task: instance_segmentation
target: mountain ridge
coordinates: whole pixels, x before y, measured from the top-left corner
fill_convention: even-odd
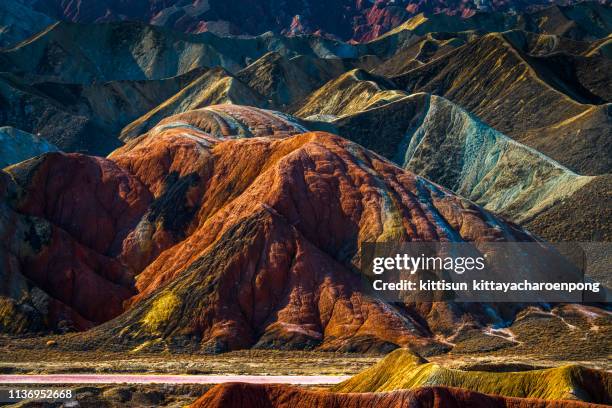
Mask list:
[[[395,28],[407,19],[419,14],[460,16],[467,20],[479,15],[513,11],[527,14],[527,23],[537,27],[539,14],[545,13],[544,23],[539,23],[546,27],[546,20],[552,18],[567,30],[577,29],[570,23],[560,24],[574,15],[579,24],[581,15],[573,11],[572,5],[577,2],[533,1],[512,0],[489,2],[443,0],[407,1],[379,1],[370,4],[351,0],[335,0],[323,7],[315,1],[288,1],[282,8],[272,2],[253,3],[246,1],[235,4],[226,4],[215,0],[199,1],[190,5],[173,2],[160,4],[146,0],[137,1],[127,8],[122,2],[106,0],[93,4],[81,1],[64,4],[59,0],[22,0],[23,4],[54,19],[77,22],[96,23],[129,20],[164,26],[180,31],[194,33],[211,31],[224,35],[248,34],[258,35],[268,31],[289,35],[313,34],[361,42],[372,40]],[[587,32],[595,28],[576,25]],[[560,3],[571,6],[555,6]]]

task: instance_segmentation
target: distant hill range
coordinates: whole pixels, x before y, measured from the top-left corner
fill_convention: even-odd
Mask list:
[[[28,30],[22,25],[34,20],[32,16],[41,21],[40,15],[53,20],[86,23],[97,23],[123,21],[141,22],[189,33],[212,32],[223,35],[258,35],[268,31],[289,35],[316,34],[347,41],[363,42],[371,40],[398,26],[411,17],[423,13],[428,15],[441,14],[452,16],[471,17],[479,13],[531,13],[552,5],[571,5],[579,2],[570,0],[365,0],[336,0],[320,1],[314,0],[264,1],[242,0],[237,1],[209,0],[186,1],[180,0],[157,1],[153,0],[101,0],[97,1],[77,0],[72,1],[58,0],[9,0],[0,5],[5,17],[0,23],[6,26],[6,20],[11,20],[20,26],[13,35],[21,35]],[[41,28],[34,23],[34,31]]]

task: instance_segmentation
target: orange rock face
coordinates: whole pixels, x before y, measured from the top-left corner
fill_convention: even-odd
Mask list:
[[[152,198],[148,191],[141,182],[111,161],[100,158],[74,154],[51,153],[44,156],[40,159],[34,159],[12,168],[11,172],[23,188],[21,197],[14,209],[23,214],[44,218],[65,231],[81,243],[100,254],[114,257],[122,252],[122,244],[129,232],[133,229],[148,207]]]
[[[447,347],[433,339],[432,331],[451,325],[466,314],[486,316],[477,305],[419,304],[398,308],[362,294],[359,271],[359,248],[362,242],[386,240],[417,241],[531,241],[531,236],[517,227],[496,218],[470,202],[397,166],[356,144],[327,133],[301,133],[300,125],[275,112],[236,106],[218,106],[173,116],[104,159],[78,155],[50,154],[10,169],[17,191],[9,201],[16,214],[44,221],[49,232],[32,253],[14,255],[22,261],[21,272],[56,300],[61,301],[93,325],[120,316],[90,333],[126,349],[150,340],[168,347],[216,352],[251,347],[355,351],[384,350],[410,345],[419,349]]]
[[[9,170],[12,178],[6,177],[7,187],[5,198],[12,206],[4,211],[3,229],[14,243],[5,250],[16,259],[14,274],[23,275],[50,296],[47,307],[48,323],[51,327],[65,319],[77,329],[87,328],[115,317],[123,311],[123,302],[135,293],[132,268],[121,260],[123,242],[143,214],[151,199],[150,195],[140,182],[110,161],[76,154],[52,153],[14,166]]]
[[[407,240],[529,240],[529,235],[500,220],[498,226],[491,225],[481,209],[449,192],[397,167],[357,145],[330,134],[308,133],[289,138],[219,139],[193,127],[202,126],[202,120],[192,111],[189,119],[174,117],[165,121],[176,125],[168,128],[163,123],[147,135],[115,152],[109,157],[142,181],[160,204],[152,240],[159,254],[137,277],[138,294],[130,300],[130,309],[117,323],[127,344],[158,338],[160,333],[170,342],[196,341],[204,350],[219,351],[250,347],[279,348],[310,348],[351,351],[384,350],[408,343],[420,347],[443,347],[430,337],[418,314],[405,313],[361,294],[357,251],[361,242],[385,238]],[[156,301],[169,298],[176,299],[176,308],[152,332],[145,323],[157,308]],[[174,174],[172,183],[189,184],[181,188],[168,186],[167,174]],[[253,113],[241,108],[243,117]],[[138,227],[133,236],[143,237]]]
[[[281,385],[264,385],[237,383],[217,385],[196,401],[190,408],[231,408],[235,407],[264,408],[313,407],[325,408],[329,407],[358,408],[403,408],[407,407],[430,408],[458,408],[462,407],[485,408],[588,408],[605,407],[600,405],[574,401],[552,401],[494,396],[472,392],[457,388],[439,387],[429,387],[406,391],[399,391],[384,393],[347,393],[347,394],[307,390],[303,388]]]

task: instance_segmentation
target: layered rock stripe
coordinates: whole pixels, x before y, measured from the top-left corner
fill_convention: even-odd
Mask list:
[[[333,387],[333,391],[350,393],[361,392],[385,392],[403,389],[417,389],[421,387],[434,386],[456,387],[486,394],[502,395],[507,397],[532,398],[547,400],[579,400],[603,404],[611,404],[612,376],[606,371],[589,369],[576,365],[561,366],[553,368],[514,372],[467,371],[452,369],[430,362],[406,349],[399,349],[390,353],[376,365]]]

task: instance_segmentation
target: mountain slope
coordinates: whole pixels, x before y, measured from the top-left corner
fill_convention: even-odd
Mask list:
[[[161,120],[169,116],[213,105],[229,103],[234,104],[266,107],[267,103],[264,98],[221,67],[208,70],[180,89],[177,93],[150,110],[142,116],[130,123],[121,130],[120,139],[127,140],[146,132]]]
[[[246,400],[251,408],[278,408],[288,406],[314,406],[318,407],[339,406],[347,408],[400,408],[408,406],[413,407],[434,408],[463,407],[467,406],[475,408],[542,408],[551,406],[551,402],[542,400],[510,398],[481,394],[455,388],[435,386],[409,390],[384,393],[339,393],[320,391],[285,385],[267,385],[236,383],[217,385],[192,404],[191,408],[234,408],[243,407]],[[604,406],[575,401],[557,401],[554,406],[560,408],[599,408]]]
[[[527,23],[521,19],[528,18],[496,13],[479,13],[467,19],[439,14],[426,16],[420,15],[409,20],[400,28],[369,43],[354,44],[313,35],[307,36],[288,37],[270,33],[261,34],[256,37],[228,37],[205,33],[194,35],[179,33],[160,26],[150,26],[135,21],[111,22],[100,24],[81,24],[61,22],[52,25],[22,44],[0,53],[0,67],[4,71],[14,72],[21,71],[52,76],[64,81],[81,83],[95,81],[158,79],[183,74],[195,68],[221,66],[233,74],[269,52],[277,52],[286,57],[302,56],[325,58],[357,58],[372,54],[382,58],[393,56],[398,50],[420,43],[422,38],[430,33],[471,30],[479,32],[499,32],[512,29],[520,29],[545,34],[552,34],[533,23]],[[601,34],[598,38],[605,38],[610,32],[610,8],[592,3],[584,3],[575,6],[554,9],[565,16],[573,15],[577,19],[569,21],[585,30],[594,30]],[[594,35],[586,35],[573,39],[595,40]],[[542,10],[544,22],[549,17]]]
[[[369,45],[379,47],[389,41],[412,45],[416,38],[432,33],[444,33],[475,32],[480,34],[518,30],[541,34],[552,35],[577,40],[591,41],[604,38],[610,33],[612,25],[612,13],[610,7],[596,2],[583,2],[578,4],[567,6],[550,6],[534,12],[518,13],[472,13],[462,18],[446,13],[419,13],[406,20],[391,30],[371,41]]]
[[[362,172],[341,140],[331,135],[308,134],[273,143],[262,139],[227,141],[212,150],[211,159],[225,167],[223,155],[232,154],[232,168],[239,162],[239,167],[207,189],[200,206],[198,226],[186,240],[166,251],[141,273],[138,280],[139,295],[131,312],[99,329],[96,338],[115,337],[119,328],[126,344],[155,339],[161,333],[167,341],[192,334],[202,338],[202,348],[220,350],[247,347],[316,347],[320,349],[358,349],[365,347],[385,348],[394,343],[414,342],[423,346],[427,344],[418,339],[421,328],[396,312],[383,314],[380,303],[359,295],[347,264],[356,250],[345,245],[354,240],[357,232],[346,226],[347,221],[380,235],[414,234],[432,237],[449,234],[444,225],[422,225],[418,219],[411,219],[417,230],[407,232],[390,217],[398,217],[392,207],[384,211],[383,222],[366,219],[370,204],[363,210],[343,200],[351,194],[343,190],[353,185],[351,171]],[[131,169],[147,169],[148,165],[140,164],[135,167],[134,160],[149,162],[145,152],[153,151],[149,143],[162,143],[173,134],[166,130],[164,134],[151,135],[148,143],[141,142],[115,152],[110,158]],[[148,326],[158,307],[169,299],[177,306],[158,326]],[[325,174],[338,168],[346,168],[347,178],[341,191]],[[481,227],[490,234],[498,234],[475,219],[474,230],[467,229],[466,218],[462,232],[468,240]],[[237,306],[223,310],[217,302],[239,294],[232,303]],[[352,309],[356,306],[369,317],[358,317]],[[396,172],[382,164],[378,171],[392,171],[385,178]],[[315,304],[304,303],[298,299],[318,299]],[[319,173],[319,160],[329,161]],[[352,211],[346,215],[339,213],[341,206]],[[268,152],[257,160],[252,157],[258,152]],[[206,324],[199,316],[202,312],[209,316]],[[238,292],[232,289],[237,283],[245,289]],[[320,208],[317,200],[325,200],[326,206]],[[386,205],[406,205],[393,200]],[[260,283],[248,290],[253,279]],[[246,154],[251,160],[236,160]],[[240,247],[243,255],[232,255]],[[225,188],[226,184],[234,186],[230,192]],[[320,184],[327,187],[321,191],[316,186]],[[174,127],[174,132],[187,130]],[[260,174],[258,168],[268,169]],[[151,177],[143,172],[141,177]],[[249,327],[259,327],[257,332]]]
[[[405,349],[398,349],[389,354],[379,363],[332,388],[338,392],[379,392],[403,389],[413,389],[423,386],[439,386],[458,387],[472,391],[509,397],[532,398],[551,400],[579,400],[604,404],[609,404],[612,387],[612,380],[608,372],[584,368],[577,365],[564,366],[547,369],[518,372],[500,372],[466,371],[451,369],[429,362]]]
[[[275,109],[290,110],[293,105],[327,82],[357,67],[375,66],[380,60],[374,56],[369,56],[359,59],[317,58],[302,55],[289,58],[275,52],[266,54],[236,74],[239,79],[265,97]]]
[[[306,122],[306,126],[335,133],[361,144],[392,160],[399,165],[444,186],[490,210],[518,223],[530,225],[532,231],[544,237],[562,241],[577,239],[592,229],[605,231],[609,221],[604,217],[594,215],[605,213],[606,204],[610,201],[604,197],[591,205],[591,210],[577,204],[582,201],[577,191],[597,185],[605,191],[609,190],[609,180],[604,176],[582,176],[575,173],[540,153],[511,139],[481,122],[480,120],[446,99],[434,95],[414,94],[389,103],[337,119],[328,123]],[[544,221],[537,221],[540,217],[558,207],[562,202],[575,209],[574,215],[555,225],[555,236],[550,235],[551,230]],[[595,218],[597,226],[591,225]]]
[[[122,303],[133,294],[133,274],[115,257],[118,242],[125,238],[125,232],[151,199],[137,180],[109,161],[72,154],[49,153],[4,169],[9,173],[2,172],[2,216],[0,226],[3,242],[0,252],[3,280],[0,290],[3,305],[2,320],[8,332],[18,333],[54,330],[84,330],[122,313]],[[126,196],[119,192],[130,190],[134,192]],[[69,200],[71,204],[63,206]]]
[[[367,64],[367,61],[339,59],[327,59],[302,56],[288,58],[276,53],[268,53],[239,72],[233,75],[221,68],[215,68],[208,71],[183,88],[179,92],[124,128],[121,132],[120,139],[125,140],[134,137],[147,131],[165,117],[211,105],[227,103],[255,106],[262,108],[279,107],[285,110],[295,109],[309,93],[336,76],[342,76],[345,70],[355,65]],[[363,75],[369,75],[361,70]],[[318,94],[311,98],[316,99]]]
[[[60,20],[88,23],[126,20],[143,22],[193,33],[212,31],[222,35],[235,34],[246,34],[257,35],[267,31],[295,35],[316,33],[320,35],[334,36],[345,40],[364,41],[371,40],[399,25],[409,17],[420,13],[450,15],[470,20],[493,14],[497,20],[502,19],[497,12],[536,10],[556,2],[547,0],[507,0],[494,2],[445,0],[426,0],[417,2],[406,0],[393,1],[385,0],[369,3],[352,0],[333,0],[325,2],[291,0],[280,4],[270,1],[257,2],[239,1],[230,3],[212,0],[204,2],[188,3],[176,1],[159,2],[148,0],[136,0],[129,3],[105,0],[92,3],[81,0],[69,2],[58,0],[26,0],[34,9]],[[553,29],[568,35],[597,35],[601,27],[584,22],[585,15],[599,13],[599,19],[610,16],[597,9],[602,6],[587,3],[569,7],[550,7],[537,13],[523,14],[513,19],[538,30]]]
[[[583,174],[608,174],[612,165],[612,142],[611,138],[612,116],[612,104],[608,103],[604,105],[592,106],[581,114],[547,127],[527,130],[518,140],[556,159],[567,166]]]
[[[596,174],[610,170],[607,165],[602,168],[601,163],[607,163],[609,156],[609,134],[600,135],[587,131],[576,134],[565,130],[566,137],[549,140],[545,131],[536,142],[527,136],[531,130],[536,132],[554,127],[565,129],[572,120],[582,117],[595,108],[592,103],[604,103],[600,98],[585,100],[583,96],[571,90],[571,85],[557,76],[543,76],[543,71],[534,68],[527,57],[523,55],[500,34],[489,34],[453,51],[438,59],[392,79],[401,88],[410,92],[423,91],[446,97],[476,115],[489,125],[509,136],[533,146],[537,143],[539,150],[578,172],[585,174]],[[583,75],[589,76],[602,75],[601,95],[606,95],[610,78],[605,75],[606,69],[600,71],[586,70]],[[591,143],[593,137],[604,138],[597,144]],[[603,66],[609,63],[601,59]]]
[[[181,76],[162,80],[140,81],[113,81],[105,83],[85,85],[50,81],[46,78],[34,75],[18,75],[6,73],[0,74],[0,96],[4,103],[0,112],[0,122],[34,133],[40,134],[49,141],[65,151],[77,151],[100,155],[105,155],[121,144],[115,136],[122,127],[170,97],[206,70],[198,69]]]
[[[206,66],[221,65],[220,53],[208,44],[195,37],[167,31],[161,28],[134,23],[115,23],[99,25],[83,25],[61,22],[50,26],[44,31],[14,48],[2,52],[1,64],[6,71],[23,71],[56,78],[59,82],[88,83],[95,81],[159,79],[183,74],[195,68]],[[223,65],[235,67],[239,62],[228,58]]]
[[[120,145],[110,137],[105,137],[103,130],[86,115],[66,108],[56,101],[45,96],[19,78],[8,74],[0,74],[0,96],[3,102],[3,107],[0,111],[0,119],[2,123],[32,133],[40,134],[49,142],[64,150],[110,151]]]
[[[570,196],[578,189],[592,181],[592,177],[580,176],[536,151],[518,143],[489,127],[455,105],[440,97],[432,96],[429,100],[429,106],[421,124],[412,134],[407,133],[405,139],[409,141],[402,163],[404,167],[433,180],[478,203],[493,212],[504,214],[520,224],[545,209]]]
[[[475,13],[464,2],[460,13],[419,14],[385,36],[380,34],[431,2],[412,5],[359,3],[359,21],[346,21],[348,9],[328,11],[337,25],[348,23],[343,38],[376,39],[364,43],[341,42],[321,30],[308,36],[294,35],[315,29],[307,15],[291,16],[290,37],[269,33],[253,37],[179,33],[168,27],[185,28],[199,15],[197,32],[228,25],[223,16],[207,14],[218,6],[244,17],[243,28],[278,22],[256,20],[261,7],[275,6],[262,1],[239,10],[240,2],[220,6],[215,0],[185,5],[136,0],[129,11],[153,18],[157,27],[124,20],[129,14],[113,14],[114,3],[98,15],[107,2],[63,4],[77,21],[92,19],[102,24],[57,23],[12,48],[0,50],[0,122],[42,136],[64,151],[110,156],[106,158],[54,152],[8,167],[0,176],[0,331],[15,334],[92,330],[54,339],[63,350],[220,352],[245,348],[314,349],[328,351],[385,352],[402,345],[430,354],[452,350],[456,354],[492,351],[602,358],[607,352],[610,316],[605,309],[576,305],[540,305],[437,302],[394,304],[366,295],[362,285],[359,250],[366,241],[458,241],[609,240],[610,234],[611,97],[608,6],[590,3],[523,14]],[[45,347],[35,337],[23,344]],[[40,152],[21,149],[23,159]]]
[[[2,147],[0,154],[0,169],[44,153],[58,150],[57,148],[43,139],[31,134],[9,126],[0,127],[0,144]]]
[[[612,242],[612,175],[603,175],[596,178],[576,191],[569,197],[557,204],[543,211],[524,224],[527,229],[552,242],[561,242],[570,238],[577,241],[591,241]]]
[[[531,17],[541,32],[562,36],[574,39],[584,39],[605,38],[612,30],[612,10],[608,5],[595,2],[584,2],[578,4],[566,7],[552,7],[543,9],[532,14]]]
[[[219,37],[210,33],[195,35],[183,34],[159,27],[133,22],[123,22],[100,24],[80,24],[61,22],[50,26],[35,36],[11,49],[0,51],[0,69],[10,72],[24,72],[52,77],[61,82],[86,83],[116,80],[133,80],[160,79],[183,74],[200,67],[222,67],[231,72],[236,72],[272,50],[287,56],[304,55],[308,56],[345,58],[358,56],[359,50],[350,44],[314,37],[303,37],[289,38],[268,33],[255,37]]]
[[[179,128],[192,126],[194,130],[200,130],[213,137],[221,139],[232,138],[243,138],[267,136],[272,137],[285,137],[308,131],[297,119],[279,112],[252,107],[228,104],[207,106],[207,107],[170,116],[158,122],[149,133],[154,134],[162,133],[166,130],[175,127]],[[146,133],[136,138],[126,138],[127,144],[118,151],[129,149],[137,145],[145,138],[149,143],[155,139]],[[114,151],[111,156],[118,154]]]
[[[52,24],[54,20],[44,14],[35,11],[23,4],[17,0],[6,0],[0,3],[0,48],[4,48],[17,43],[44,29],[46,27]]]
[[[476,327],[515,315],[515,306],[435,304],[397,308],[361,293],[358,250],[362,242],[399,239],[488,241],[533,239],[526,231],[494,217],[471,203],[391,163],[353,143],[327,133],[308,133],[286,137],[303,131],[299,124],[283,114],[230,105],[194,111],[166,119],[150,132],[120,148],[106,159],[75,155],[49,155],[8,168],[20,191],[18,203],[10,205],[23,217],[37,216],[65,232],[64,241],[91,248],[76,268],[69,259],[57,265],[56,277],[65,276],[68,270],[76,271],[71,276],[115,270],[113,279],[136,293],[120,316],[85,333],[62,339],[63,348],[99,347],[109,349],[187,349],[217,352],[245,348],[310,348],[347,351],[382,351],[406,344],[428,352],[447,349],[431,333],[453,331],[457,321],[469,321]],[[96,199],[98,190],[110,195],[122,190],[123,201],[101,200],[103,208],[80,206],[69,198],[80,183],[90,186],[79,193],[81,203]],[[91,182],[71,178],[69,188],[58,183],[42,197],[38,186],[47,185],[65,165]],[[32,253],[33,265],[40,265],[37,257],[58,255],[36,229],[28,239],[44,243]],[[48,285],[27,269],[20,271],[46,290]],[[90,227],[93,212],[99,212],[96,233]],[[97,259],[114,266],[102,269],[93,262]],[[138,275],[133,287],[129,277]]]
[[[403,92],[395,90],[396,86],[391,82],[383,77],[377,76],[360,69],[350,71],[327,83],[312,93],[296,106],[295,116],[304,118],[315,115],[334,117],[343,116],[383,104],[405,96]]]
[[[414,41],[409,45],[403,47],[389,57],[384,60],[384,63],[379,64],[370,72],[388,77],[397,76],[409,71],[443,55],[458,47],[463,45],[468,41],[476,37],[478,34],[471,32],[461,32],[459,33],[429,33],[420,37],[418,41]]]

